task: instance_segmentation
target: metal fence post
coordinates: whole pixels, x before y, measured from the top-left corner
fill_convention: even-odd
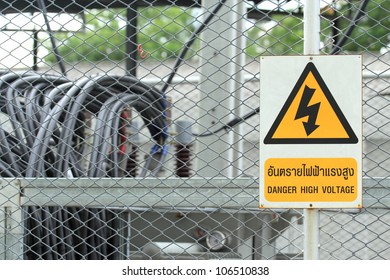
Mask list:
[[[22,217],[23,213],[21,208],[20,199],[20,183],[18,179],[13,180],[0,180],[0,188],[2,195],[2,199],[0,199],[0,259],[11,260],[23,259],[23,221]]]
[[[304,7],[304,55],[312,55],[319,54],[320,42],[320,0],[314,0],[312,1],[306,1]],[[320,217],[318,209],[304,209],[304,259],[319,259],[319,223]]]
[[[0,208],[0,260],[5,260],[5,252],[6,254],[5,245],[5,210],[2,206],[2,208]]]

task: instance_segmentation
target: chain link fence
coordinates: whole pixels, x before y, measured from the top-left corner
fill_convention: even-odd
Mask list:
[[[303,215],[300,209],[258,209],[259,166],[259,55],[301,55],[303,51],[303,1],[237,1],[173,1],[167,0],[93,1],[21,1],[0,2],[0,75],[1,107],[0,132],[0,259],[303,259]],[[321,4],[321,54],[363,54],[363,209],[320,210],[320,259],[390,259],[389,179],[390,168],[389,115],[390,2],[383,0],[359,1],[323,0]]]

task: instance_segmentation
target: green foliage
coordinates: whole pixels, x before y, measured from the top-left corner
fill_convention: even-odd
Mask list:
[[[73,62],[85,60],[89,61],[112,60],[120,61],[126,58],[125,10],[112,10],[91,10],[86,16],[86,27],[84,32],[61,34],[57,34],[56,38],[59,43],[59,51],[66,61]],[[192,9],[177,7],[178,6],[162,7],[151,7],[139,9],[137,41],[141,44],[144,50],[150,53],[150,57],[161,60],[177,57],[195,29],[196,20],[192,14]],[[247,45],[246,52],[248,56],[253,57],[270,54],[275,55],[303,54],[303,19],[290,15],[272,15],[272,21],[258,22],[251,27],[245,34],[247,38]],[[366,10],[366,15],[361,19],[343,48],[343,52],[370,51],[378,51],[389,45],[390,39],[389,35],[390,25],[390,0],[371,0]],[[344,34],[351,24],[351,20],[360,4],[360,1],[340,1],[334,17],[338,19],[340,34]],[[329,41],[332,35],[333,18],[327,18],[323,17],[321,23],[321,39],[324,45],[324,52],[329,52],[333,45]],[[55,56],[51,52],[44,60],[55,63]],[[191,55],[199,49],[199,41],[192,49]],[[50,44],[45,43],[49,49]]]
[[[124,30],[119,27],[119,23],[117,19],[117,13],[111,10],[102,11],[94,10],[86,15],[86,27],[84,32],[61,34],[57,34],[56,37],[57,41],[61,43],[58,46],[60,54],[62,55],[65,61],[72,62],[83,60],[94,61],[98,61],[106,59],[112,59],[119,60],[124,58],[124,46],[125,34]],[[51,52],[45,59],[50,62],[55,62],[55,57]]]
[[[153,7],[140,10],[140,15],[138,19],[138,25],[140,26],[138,36],[138,40],[142,45],[144,49],[150,52],[151,56],[157,59],[173,58],[178,56],[184,45],[194,30],[193,22],[193,18],[191,14],[189,14],[190,10],[183,9],[178,7],[171,7],[167,8],[163,7]]]
[[[92,10],[86,17],[86,30],[82,32],[63,34],[57,34],[56,39],[60,42],[59,46],[59,50],[65,61],[72,62],[84,60],[91,61],[114,60],[119,61],[125,59],[126,55],[126,51],[125,10]],[[137,40],[142,46],[144,50],[150,53],[152,58],[161,59],[176,57],[180,52],[183,45],[189,37],[194,28],[191,22],[192,17],[187,11],[177,7],[163,8],[163,7],[141,9],[138,21],[139,31],[137,35]],[[54,63],[56,58],[51,52],[44,60]]]
[[[390,0],[371,0],[367,6],[365,16],[361,19],[343,48],[343,50],[348,51],[355,52],[364,50],[369,51],[379,51],[383,48],[388,46],[390,42],[389,32],[390,32]],[[341,22],[342,33],[345,33],[352,20],[344,17]],[[353,4],[355,5],[355,9],[360,5],[359,1]],[[347,5],[342,8],[345,10],[349,8]]]
[[[303,24],[301,19],[296,17],[277,15],[273,17],[273,21],[266,24],[263,23],[257,24],[248,31],[248,41],[247,54],[252,57],[255,57],[259,55],[268,55],[266,54],[281,55],[295,53],[303,53],[303,43],[302,39],[303,35]]]
[[[248,40],[247,54],[252,57],[269,54],[276,55],[303,54],[303,23],[302,19],[292,16],[273,15],[272,21],[266,24],[262,23],[255,24],[247,33]],[[349,52],[370,51],[377,52],[386,47],[389,48],[390,39],[389,35],[390,27],[390,0],[371,0],[367,6],[365,14],[358,23],[342,48],[343,52]],[[355,15],[362,1],[344,2],[340,1],[340,6],[334,17],[338,19],[340,38],[345,34],[352,23],[352,19]],[[334,23],[333,18],[327,19],[323,17],[321,23],[321,40],[323,43],[325,53],[329,53],[334,45],[326,41],[333,36],[331,27]]]

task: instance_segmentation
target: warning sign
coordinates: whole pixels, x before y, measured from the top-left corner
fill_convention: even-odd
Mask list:
[[[362,63],[361,56],[284,56],[282,57],[262,57],[260,67],[260,185],[259,204],[261,208],[362,208]]]
[[[358,179],[357,161],[352,158],[320,158],[316,159],[312,158],[308,159],[300,158],[279,158],[275,159],[271,158],[265,162],[264,168],[265,174],[264,182],[265,186],[264,195],[267,200],[275,202],[281,201],[292,202],[319,202],[323,201],[344,202],[354,201],[357,197],[358,191]]]
[[[300,143],[311,144],[334,143],[332,144],[347,143],[356,143],[359,141],[356,136],[325,83],[320,74],[313,63],[309,62],[306,66],[267,135],[264,140],[264,144],[298,144]]]

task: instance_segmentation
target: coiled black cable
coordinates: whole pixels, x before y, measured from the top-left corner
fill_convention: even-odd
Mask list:
[[[142,117],[151,134],[151,138],[159,145],[164,145],[167,138],[165,110],[165,102],[161,92],[130,77],[121,77],[105,75],[82,79],[72,82],[62,77],[41,75],[36,73],[27,72],[22,74],[8,73],[0,77],[0,81],[2,112],[7,114],[12,128],[12,138],[6,137],[10,132],[3,129],[0,133],[4,158],[14,172],[15,176],[40,177],[66,175],[69,169],[74,169],[73,177],[86,176],[103,176],[101,163],[108,160],[107,153],[111,145],[119,145],[118,140],[120,122],[120,112],[127,107],[133,107]],[[97,125],[94,140],[93,155],[89,166],[90,170],[85,170],[81,167],[74,168],[81,154],[74,142],[84,137],[82,127],[85,110],[97,115]],[[18,167],[18,156],[26,164]],[[11,146],[7,139],[14,141]],[[116,164],[115,157],[110,162]],[[119,176],[118,172],[114,171],[114,175]],[[49,168],[54,162],[54,168]],[[53,170],[49,175],[47,170]]]
[[[23,73],[5,72],[0,75],[0,108],[3,121],[0,128],[0,176],[5,177],[120,177],[122,169],[119,163],[121,159],[118,155],[123,123],[122,112],[128,108],[133,108],[141,115],[150,134],[151,141],[155,142],[158,147],[166,146],[167,134],[166,105],[164,95],[157,89],[144,84],[133,77],[123,77],[111,75],[98,75],[73,81],[62,76],[42,74],[28,71]],[[32,206],[26,208],[25,258],[33,259],[118,259],[120,252],[115,244],[119,244],[120,235],[115,231],[116,213],[107,209],[64,207],[42,207]],[[88,160],[82,155],[86,145],[85,139],[85,129],[94,129],[91,156]],[[86,113],[95,116],[96,122],[95,126],[85,127]]]

